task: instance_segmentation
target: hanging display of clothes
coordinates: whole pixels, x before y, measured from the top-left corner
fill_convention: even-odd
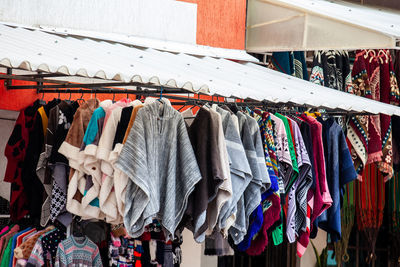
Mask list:
[[[389,103],[398,105],[400,97],[399,90],[394,72],[393,63],[389,50],[363,50],[357,52],[352,72],[354,88],[354,94],[360,95],[385,103]],[[392,136],[391,119],[389,115],[377,115],[354,119],[354,124],[349,124],[351,135],[349,138],[355,155],[362,160],[362,166],[371,163],[377,162],[381,171],[385,173],[385,180],[389,179],[393,176],[392,157]],[[356,169],[360,173],[363,167]]]
[[[301,51],[294,51],[290,52],[275,52],[273,53],[269,64],[269,68],[294,76],[301,79],[308,80],[309,78],[305,56],[305,52]]]
[[[299,257],[304,254],[310,239],[316,236],[319,228],[328,232],[333,242],[348,238],[351,228],[350,218],[357,202],[358,226],[370,234],[373,245],[375,232],[381,224],[383,204],[369,206],[359,205],[359,201],[367,197],[380,200],[385,197],[384,191],[371,195],[360,195],[366,189],[383,184],[383,179],[370,175],[361,182],[354,183],[359,171],[350,149],[354,149],[352,141],[347,142],[341,126],[326,113],[298,113],[291,110],[282,112],[264,105],[256,107],[223,103],[191,107],[179,113],[166,97],[156,98],[147,97],[144,101],[124,99],[118,101],[91,99],[79,103],[55,99],[47,104],[36,102],[28,109],[32,117],[32,132],[26,136],[24,147],[35,160],[35,175],[42,189],[37,196],[27,194],[19,200],[22,194],[12,191],[14,209],[21,205],[23,214],[32,216],[36,224],[48,228],[34,231],[29,243],[38,244],[32,251],[24,251],[15,234],[23,235],[33,230],[14,228],[0,243],[2,252],[7,251],[5,262],[24,260],[29,264],[35,260],[36,254],[44,256],[38,263],[50,261],[63,267],[72,259],[78,264],[80,256],[103,265],[151,266],[155,264],[166,266],[179,265],[181,256],[180,247],[183,228],[190,230],[196,243],[205,242],[205,255],[231,255],[236,252],[248,255],[260,255],[269,246],[294,243]],[[72,224],[79,217],[86,226],[92,220],[100,221],[103,225],[90,227],[98,234],[68,235],[59,229]],[[18,164],[22,158],[9,156],[8,175],[18,178]],[[7,156],[16,147],[15,136],[21,126],[18,122],[6,149]],[[342,248],[337,243],[338,256],[346,255],[347,242]],[[16,185],[25,183],[17,179],[9,179]],[[20,121],[24,121],[26,112],[22,111]],[[33,197],[35,201],[28,206],[20,203],[28,203]],[[9,253],[13,247],[15,242],[14,255]],[[55,239],[57,246],[48,244]],[[368,168],[374,167],[365,159]],[[32,140],[40,140],[32,146]]]
[[[349,59],[348,51],[329,50],[327,51],[316,51],[314,54],[313,66],[310,77],[310,81],[317,84],[341,91],[348,92],[352,92],[352,80]]]

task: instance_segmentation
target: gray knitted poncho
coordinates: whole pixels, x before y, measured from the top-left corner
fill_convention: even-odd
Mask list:
[[[163,227],[166,238],[172,238],[177,227],[181,220],[186,208],[188,197],[193,190],[197,182],[202,178],[188,135],[182,115],[165,102],[156,102],[142,107],[137,114],[134,125],[118,159],[116,166],[130,178],[126,194],[126,204],[124,214],[124,223],[129,235],[135,238],[140,236],[144,231],[145,226],[152,222],[153,218],[158,219]]]

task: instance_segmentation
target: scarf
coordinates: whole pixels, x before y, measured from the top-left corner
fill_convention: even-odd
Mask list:
[[[364,233],[367,241],[367,245],[369,252],[366,260],[368,264],[376,259],[375,250],[375,246],[379,230],[382,224],[385,202],[385,193],[384,176],[379,170],[377,164],[368,164],[365,168],[362,181],[356,181],[356,198],[357,204],[356,211],[357,223],[358,229]]]

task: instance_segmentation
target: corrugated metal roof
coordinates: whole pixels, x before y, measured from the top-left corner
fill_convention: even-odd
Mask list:
[[[77,38],[46,33],[38,30],[30,30],[18,27],[11,27],[0,24],[0,65],[12,68],[19,68],[32,71],[40,71],[127,82],[134,81],[164,85],[185,89],[192,92],[201,92],[245,99],[265,100],[277,103],[285,103],[290,102],[318,107],[341,108],[349,111],[394,114],[400,115],[400,108],[330,89],[268,69],[253,63],[239,63],[224,59],[204,56],[198,57],[180,53],[173,53],[147,48],[141,48],[84,38]]]
[[[66,36],[70,36],[80,38],[88,38],[106,41],[139,47],[151,48],[163,51],[178,53],[184,53],[197,56],[206,56],[230,59],[234,60],[250,62],[259,62],[259,60],[249,54],[244,50],[213,47],[202,45],[175,42],[148,38],[117,33],[101,32],[55,27],[40,25],[38,27],[28,26],[16,23],[2,22],[6,25],[17,27],[22,27],[26,29],[39,30],[50,33]]]

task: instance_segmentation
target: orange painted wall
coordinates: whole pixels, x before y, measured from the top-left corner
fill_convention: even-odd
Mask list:
[[[0,81],[0,109],[9,110],[19,111],[31,105],[34,101],[38,99],[42,99],[43,94],[37,94],[35,90],[6,90],[4,85],[4,81]],[[70,100],[75,100],[81,97],[83,94],[76,93],[68,94],[46,93],[43,99],[47,102],[55,98],[59,98],[65,100],[72,99]],[[85,100],[95,97],[100,100],[113,99],[116,101],[127,97],[126,94],[92,94],[84,94],[83,97]],[[211,101],[211,100],[224,102],[224,97],[215,97],[203,95],[200,95],[200,99]],[[32,83],[23,81],[13,80],[12,85],[32,85]],[[174,106],[177,110],[183,106],[178,103],[182,101],[171,99],[171,102],[177,102]],[[130,94],[128,96],[132,100],[136,98],[136,95]],[[196,99],[199,97],[195,94],[192,98]],[[198,107],[194,107],[194,111],[197,111]],[[163,95],[168,98],[167,94]],[[182,108],[185,109],[190,106]],[[183,95],[177,95],[181,97]]]
[[[246,6],[246,0],[179,0],[181,1],[193,3],[197,3],[197,31],[196,40],[197,44],[210,46],[234,49],[244,49],[245,47]]]
[[[4,81],[0,81],[0,109],[9,110],[13,110],[18,111],[32,104],[36,99],[40,99],[43,97],[43,94],[37,94],[35,90],[28,90],[30,89],[22,90],[7,90],[4,85]],[[80,98],[81,94],[71,94],[60,94],[60,100],[61,99],[68,99],[71,97],[72,100]],[[113,94],[97,94],[96,97],[101,100],[109,99],[113,99]],[[44,101],[49,101],[59,96],[56,92],[55,94],[46,93],[44,96]],[[14,85],[32,85],[32,83],[23,81],[13,80],[12,83]],[[125,93],[120,95],[115,95],[115,101],[126,97]],[[91,94],[85,94],[83,98],[88,99],[95,96]],[[134,97],[130,95],[131,98]]]

